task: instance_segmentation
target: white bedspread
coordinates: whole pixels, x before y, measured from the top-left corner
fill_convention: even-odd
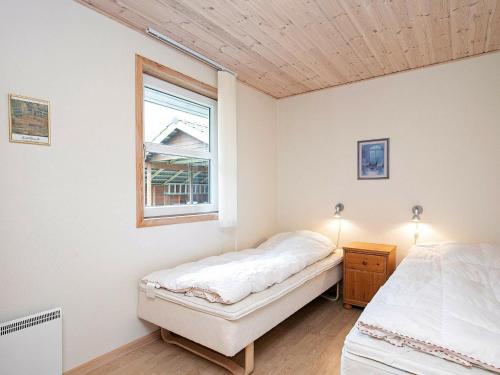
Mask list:
[[[381,289],[366,308],[358,321],[358,328],[361,332],[384,340],[398,346],[406,346],[459,363],[465,366],[476,366],[500,373],[500,248],[488,245],[445,244],[433,247],[414,247],[385,285]]]
[[[307,231],[299,231],[279,234],[274,236],[257,248],[227,253],[184,264],[171,269],[154,272],[143,278],[143,282],[152,283],[157,288],[164,288],[171,291],[204,298],[212,302],[231,304],[241,300],[250,294],[258,292],[284,280],[308,266],[328,256],[333,251],[333,245],[329,239],[318,233]]]

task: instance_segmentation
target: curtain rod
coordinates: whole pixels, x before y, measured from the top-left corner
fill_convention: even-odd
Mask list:
[[[218,63],[193,50],[162,34],[154,29],[150,27],[146,27],[145,32],[149,35],[174,48],[197,59],[198,60],[214,68],[219,71],[224,71],[236,76],[237,74],[229,69]]]

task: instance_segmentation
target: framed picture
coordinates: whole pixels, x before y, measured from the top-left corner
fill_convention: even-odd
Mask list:
[[[9,96],[9,140],[13,142],[33,144],[44,145],[50,145],[50,122],[49,103],[48,101],[11,94]]]
[[[358,179],[389,179],[389,138],[385,138],[383,139],[376,139],[372,140],[358,141]]]

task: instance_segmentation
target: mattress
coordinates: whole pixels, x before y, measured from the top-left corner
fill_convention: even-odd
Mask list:
[[[276,300],[320,274],[342,262],[343,256],[342,250],[337,250],[336,252],[321,260],[313,264],[282,282],[274,285],[261,292],[252,294],[237,303],[231,304],[225,304],[210,302],[202,298],[191,296],[187,296],[182,293],[175,293],[162,288],[149,290],[147,285],[143,282],[140,283],[140,289],[150,294],[154,293],[154,298],[158,298],[178,304],[194,310],[220,317],[229,320],[237,320],[246,315]]]
[[[484,244],[449,243],[429,248],[418,246],[412,248],[388,281],[383,285],[365,309],[356,324],[360,332],[388,342],[397,346],[406,346],[459,364],[466,367],[477,367],[500,373],[500,247]]]
[[[228,252],[179,265],[173,268],[159,270],[146,275],[142,280],[153,287],[166,289],[170,291],[207,299],[208,301],[229,304],[237,303],[252,294],[261,292],[275,284],[280,283],[309,266],[323,259],[332,253],[333,245],[328,238],[318,233],[304,230],[280,233],[273,236],[257,247]]]
[[[157,289],[149,290],[141,283],[139,293],[138,316],[143,319],[227,356],[233,356],[248,345],[267,332],[342,279],[342,252],[337,252],[297,273],[281,283],[273,286],[261,292],[253,294],[241,301],[232,305],[227,305],[212,303],[197,297],[190,297],[182,294]],[[148,293],[152,292],[153,296],[148,298]]]
[[[418,351],[408,347],[398,347],[390,344],[382,340],[376,339],[367,335],[360,333],[355,325],[346,338],[342,354],[341,374],[346,375],[370,374],[374,375],[391,374],[405,374],[410,373],[415,374],[438,375],[452,374],[459,375],[480,375],[493,374],[490,372],[476,367],[470,368]]]

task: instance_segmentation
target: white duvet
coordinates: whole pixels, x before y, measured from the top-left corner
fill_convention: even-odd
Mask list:
[[[358,328],[361,332],[386,341],[398,346],[406,346],[459,363],[465,366],[476,366],[500,373],[500,248],[489,245],[444,244],[432,247],[415,246],[365,309],[358,321]]]
[[[148,274],[142,281],[157,288],[164,288],[171,291],[204,298],[212,302],[231,304],[241,300],[250,294],[258,292],[284,280],[308,266],[328,256],[333,251],[333,245],[329,239],[318,233],[307,231],[299,231],[278,234],[272,237],[257,248],[227,253],[217,256],[209,257],[196,262],[187,263],[171,269],[162,270]]]

